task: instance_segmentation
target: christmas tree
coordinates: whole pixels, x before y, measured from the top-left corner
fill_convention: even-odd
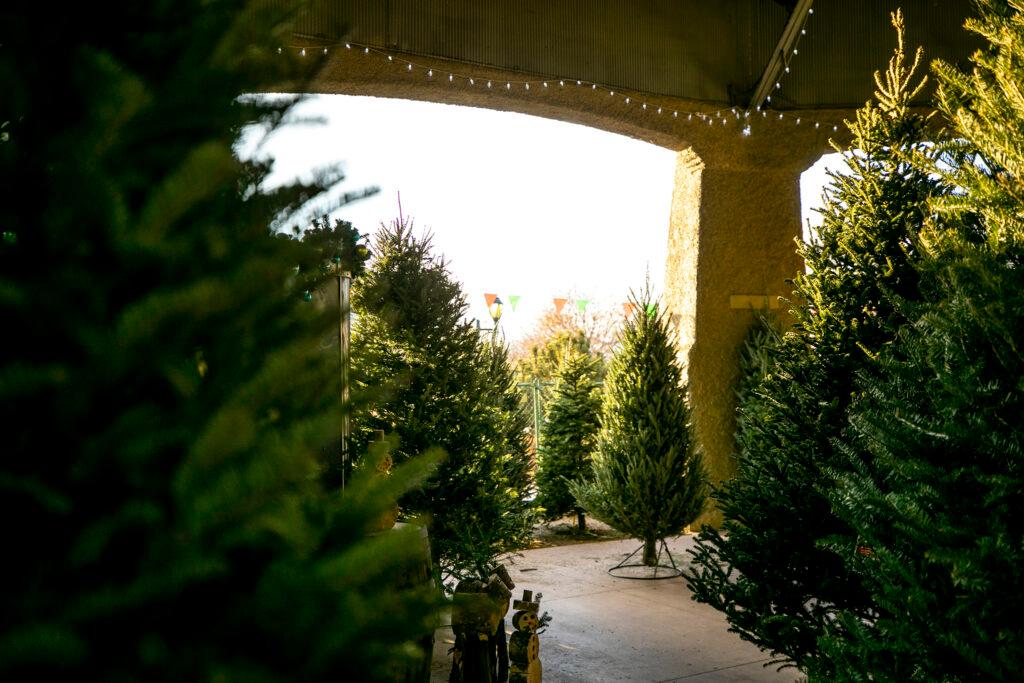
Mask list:
[[[668,319],[645,291],[622,329],[619,348],[611,362],[606,380],[596,449],[592,464],[592,481],[572,481],[568,486],[580,506],[598,519],[643,541],[643,564],[650,566],[657,565],[657,541],[678,534],[699,515],[705,502],[706,480],[702,457],[691,440],[686,392]]]
[[[354,416],[356,452],[363,450],[378,430],[398,437],[395,460],[400,463],[426,449],[440,446],[447,456],[436,475],[422,488],[402,500],[405,512],[429,514],[431,546],[447,578],[486,575],[493,557],[521,545],[532,527],[532,508],[527,502],[530,461],[527,417],[504,349],[482,342],[477,328],[466,318],[467,305],[460,287],[441,258],[433,254],[429,236],[416,237],[409,222],[396,221],[378,231],[373,245],[374,259],[367,273],[353,287],[353,307],[358,320],[353,331],[352,364],[355,386],[379,393]]]
[[[721,531],[705,527],[699,537],[689,582],[696,598],[724,612],[732,628],[741,636],[807,672],[814,670],[827,679],[828,663],[820,661],[819,640],[830,630],[837,609],[868,618],[875,608],[868,590],[833,549],[836,544],[855,545],[855,532],[831,510],[830,495],[835,470],[844,466],[845,458],[836,448],[856,392],[856,372],[874,363],[877,352],[891,342],[905,320],[902,303],[920,298],[918,273],[913,264],[920,259],[912,240],[927,212],[927,199],[937,193],[937,180],[907,162],[907,154],[922,148],[928,118],[909,105],[925,84],[914,76],[922,54],[918,51],[909,65],[904,51],[902,15],[893,15],[899,43],[884,75],[876,74],[877,94],[848,125],[852,140],[844,154],[848,172],[832,175],[816,237],[798,248],[808,271],[796,277],[791,313],[797,324],[781,338],[769,334],[747,354],[748,377],[742,385],[738,410],[736,445],[737,475],[713,494],[725,518]]]
[[[239,131],[254,122],[272,130],[288,115],[290,100],[241,97],[280,82],[302,80],[297,61],[275,49],[292,34],[283,21],[291,9],[185,0],[173,3],[122,3],[54,8],[33,3],[0,7],[0,167],[6,193],[0,205],[0,308],[5,330],[0,343],[3,457],[0,466],[1,507],[8,551],[0,569],[5,595],[0,625],[0,679],[9,680],[286,681],[393,679],[395,664],[420,653],[415,642],[432,629],[433,590],[401,587],[423,547],[416,532],[367,535],[391,500],[428,472],[420,461],[387,477],[363,477],[341,496],[320,487],[320,447],[336,433],[337,413],[322,389],[330,372],[316,346],[332,323],[304,303],[294,267],[310,257],[303,242],[271,235],[270,224],[279,215],[293,213],[322,187],[297,185],[260,193],[269,164],[241,162],[232,151]]]
[[[536,477],[538,492],[538,502],[547,518],[552,519],[560,517],[572,511],[576,512],[578,532],[585,531],[585,510],[579,507],[569,490],[569,482],[588,479],[591,472],[591,458],[599,425],[600,395],[594,382],[597,361],[587,354],[577,352],[567,357],[562,364],[557,375],[553,398],[549,404],[544,423]]]
[[[867,666],[878,680],[922,681],[1019,680],[1024,663],[1024,630],[1020,617],[1024,602],[1024,378],[1024,222],[1022,218],[1024,155],[1024,4],[1013,2],[980,2],[981,17],[968,25],[989,43],[975,54],[970,72],[945,64],[937,65],[940,110],[951,125],[940,147],[942,164],[917,158],[920,168],[940,176],[954,190],[930,204],[933,211],[917,242],[924,257],[919,270],[930,296],[914,309],[915,317],[873,371],[861,373],[864,398],[855,405],[845,442],[853,471],[845,471],[832,498],[834,509],[856,534],[856,551],[842,553],[850,571],[861,575],[877,606],[873,615],[839,612],[835,632],[822,644],[843,677],[852,680]]]

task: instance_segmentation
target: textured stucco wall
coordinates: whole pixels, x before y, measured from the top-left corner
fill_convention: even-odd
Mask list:
[[[734,392],[738,367],[738,350],[755,318],[752,311],[732,307],[741,295],[765,296],[769,302],[792,293],[787,281],[803,267],[795,252],[794,240],[801,233],[800,177],[814,151],[796,152],[772,164],[758,163],[758,155],[748,157],[722,144],[700,156],[693,148],[679,153],[669,230],[666,269],[666,305],[681,316],[681,354],[686,364],[693,420],[698,442],[702,446],[711,479],[716,482],[729,478],[735,471],[732,459],[735,397]],[[714,510],[701,521],[716,524],[721,520]]]

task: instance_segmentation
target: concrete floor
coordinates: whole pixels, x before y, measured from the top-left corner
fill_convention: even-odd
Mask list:
[[[682,577],[651,582],[614,578],[605,571],[638,546],[635,540],[623,540],[571,545],[529,550],[504,562],[517,586],[513,594],[520,598],[523,588],[543,593],[542,610],[550,613],[553,621],[540,638],[544,683],[599,683],[624,681],[716,683],[759,682],[788,683],[801,678],[797,670],[762,666],[770,660],[767,655],[729,631],[724,617],[716,610],[693,601]],[[453,641],[452,630],[446,626],[436,633],[432,683],[446,682],[451,661],[447,652]],[[688,563],[690,556],[684,551],[693,544],[693,536],[684,536],[668,542],[677,564]]]

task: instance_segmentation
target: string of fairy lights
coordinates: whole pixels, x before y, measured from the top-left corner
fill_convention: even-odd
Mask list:
[[[311,56],[318,52],[325,56],[338,49],[361,53],[367,57],[385,61],[409,76],[444,82],[452,86],[488,91],[518,92],[524,94],[534,94],[574,88],[591,91],[604,97],[613,98],[643,114],[651,116],[662,116],[707,126],[724,125],[734,122],[742,125],[740,131],[745,137],[753,134],[752,122],[759,118],[793,122],[797,126],[810,126],[816,129],[827,128],[837,132],[838,125],[809,118],[804,114],[795,114],[771,109],[772,95],[766,96],[764,105],[749,109],[734,106],[708,111],[685,110],[648,102],[642,95],[624,93],[606,85],[581,79],[559,78],[542,78],[522,80],[485,78],[418,62],[374,46],[348,41],[315,47],[299,46],[277,47],[278,54],[282,54],[285,49],[296,52],[300,57]],[[800,39],[807,35],[807,24],[814,11],[811,7],[805,16],[793,46],[783,57],[782,71],[774,84],[774,94],[782,91],[784,78],[792,72],[794,59],[799,56]]]

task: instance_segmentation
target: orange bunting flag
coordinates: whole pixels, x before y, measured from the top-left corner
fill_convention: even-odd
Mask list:
[[[490,293],[485,293],[484,295],[488,307],[494,304],[498,294]]]
[[[622,304],[625,317],[631,317],[636,307],[636,304],[632,302],[626,302]]]
[[[564,298],[554,298],[553,301],[557,313],[560,314],[568,299]]]

